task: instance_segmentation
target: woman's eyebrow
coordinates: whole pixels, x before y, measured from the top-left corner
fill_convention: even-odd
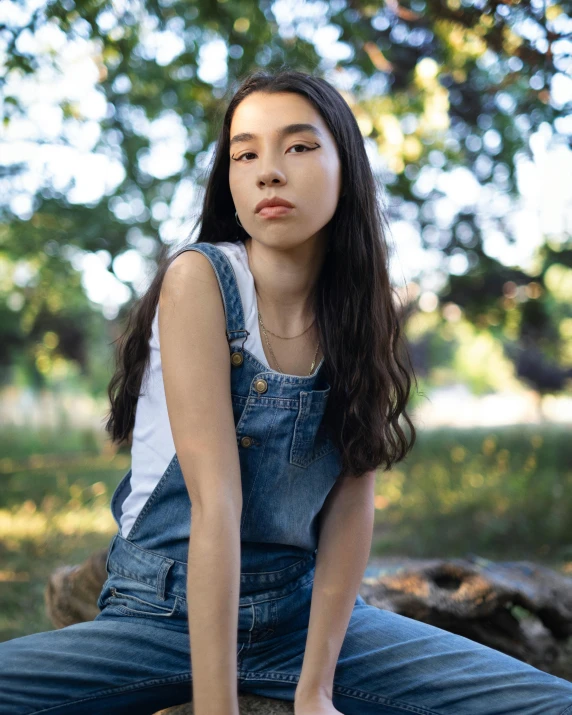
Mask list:
[[[304,131],[309,131],[322,139],[322,133],[317,127],[309,123],[294,123],[277,129],[276,133],[279,138]],[[257,138],[257,135],[252,133],[241,133],[234,136],[230,141],[230,146],[242,142],[250,141]]]

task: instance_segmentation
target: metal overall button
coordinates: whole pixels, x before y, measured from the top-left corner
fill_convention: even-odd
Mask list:
[[[254,384],[254,388],[258,393],[262,393],[266,392],[268,388],[268,384],[267,381],[261,378],[261,379],[256,380]]]
[[[253,441],[251,437],[247,436],[243,436],[240,441],[242,446],[245,447],[249,447],[252,445]]]
[[[244,360],[243,356],[241,352],[233,352],[231,356],[231,362],[233,366],[238,366],[242,365]]]

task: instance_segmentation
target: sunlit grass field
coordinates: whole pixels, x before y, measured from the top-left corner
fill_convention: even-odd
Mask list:
[[[462,556],[471,553],[494,559],[530,559],[572,573],[572,437],[569,427],[549,425],[486,429],[423,431],[409,456],[389,473],[379,472],[376,491],[376,524],[371,556],[404,555],[411,557]],[[56,433],[3,429],[0,444],[0,641],[53,628],[45,615],[43,593],[49,573],[58,565],[79,563],[95,550],[107,546],[117,528],[109,507],[112,492],[131,464],[128,450],[117,453],[93,433],[68,430]]]
[[[106,449],[93,433],[67,431],[60,433],[3,430],[0,440],[0,629],[0,641],[34,632],[53,629],[45,614],[43,595],[49,573],[58,565],[80,563],[93,551],[107,546],[117,528],[108,505],[114,489],[130,465],[129,453],[119,453]]]
[[[544,426],[524,425],[464,430],[438,430],[421,432],[412,452],[391,471],[378,474],[376,502],[376,530],[373,552],[377,555],[392,553],[406,554],[412,557],[461,556],[473,553],[492,558],[532,559],[550,565],[566,565],[572,558],[572,433],[569,425],[548,424]]]

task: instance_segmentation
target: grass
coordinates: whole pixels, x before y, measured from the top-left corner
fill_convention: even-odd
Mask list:
[[[376,527],[372,552],[376,555],[403,554],[413,557],[461,557],[472,552],[491,559],[529,559],[572,570],[572,443],[569,426],[535,426],[520,425],[502,428],[478,428],[470,430],[434,430],[421,432],[412,453],[392,470],[378,475],[376,498]]]
[[[545,426],[463,430],[422,431],[410,455],[390,472],[379,472],[376,490],[376,519],[372,556],[401,555],[412,557],[450,557],[476,553],[488,559],[528,559],[572,573],[572,443],[567,426]],[[115,453],[93,433],[69,430],[59,433],[3,429],[0,442],[0,641],[53,628],[45,615],[43,593],[49,573],[59,565],[79,563],[95,550],[106,547],[117,528],[109,507],[111,494],[131,464],[128,452]]]
[[[130,465],[130,455],[106,450],[92,433],[71,432],[57,435],[49,432],[12,431],[4,430],[0,443],[0,632],[0,641],[53,628],[45,613],[43,595],[48,576],[59,565],[81,563],[93,550],[106,547],[117,528],[109,507],[111,494]]]

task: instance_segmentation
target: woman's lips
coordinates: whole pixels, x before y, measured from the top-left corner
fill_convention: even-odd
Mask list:
[[[276,206],[268,206],[261,209],[258,213],[258,215],[264,218],[277,218],[286,215],[291,212],[294,208],[278,205]]]

